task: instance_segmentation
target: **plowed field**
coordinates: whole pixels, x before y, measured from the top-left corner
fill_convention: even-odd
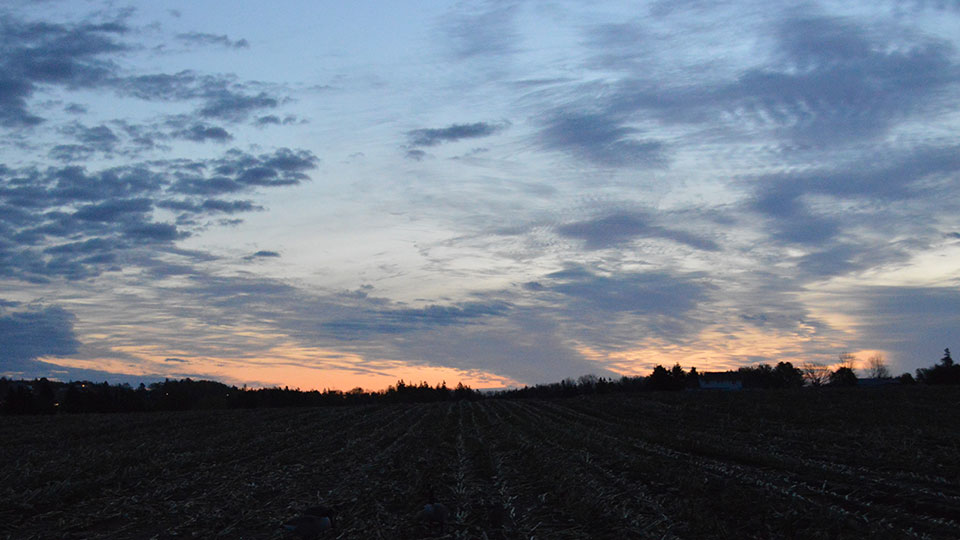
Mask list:
[[[306,506],[323,503],[337,510],[336,528],[323,538],[960,538],[960,390],[900,387],[862,390],[606,395],[553,401],[505,400],[332,408],[244,410],[0,418],[0,538],[287,538],[279,525]],[[428,502],[443,502],[451,511],[445,530],[416,522],[416,512]]]

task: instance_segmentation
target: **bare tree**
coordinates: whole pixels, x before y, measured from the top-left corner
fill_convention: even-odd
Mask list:
[[[884,356],[880,353],[876,353],[867,359],[867,367],[868,373],[871,378],[890,378],[890,372],[887,366]]]
[[[808,361],[803,363],[801,366],[801,370],[804,378],[810,385],[819,387],[825,384],[829,379],[831,372],[829,367],[821,363]]]
[[[586,374],[581,376],[577,379],[577,383],[580,387],[585,388],[595,388],[599,381],[599,377],[594,374]]]
[[[851,353],[847,352],[841,352],[839,355],[839,364],[838,368],[848,368],[852,371],[855,370],[857,360],[856,356]]]

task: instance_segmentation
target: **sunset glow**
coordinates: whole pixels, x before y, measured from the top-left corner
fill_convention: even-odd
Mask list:
[[[895,375],[931,365],[946,347],[960,348],[960,215],[951,203],[960,197],[960,12],[951,3],[851,2],[776,3],[560,2],[376,3],[166,2],[51,1],[2,4],[0,18],[0,376],[144,383],[169,378],[211,378],[238,385],[320,389],[383,389],[399,380],[490,388],[550,382],[570,377],[645,375],[657,364],[711,371],[779,361],[835,363],[842,352],[884,356]]]

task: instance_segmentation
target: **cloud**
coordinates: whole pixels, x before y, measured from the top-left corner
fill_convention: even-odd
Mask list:
[[[312,294],[276,280],[237,277],[227,278],[208,276],[197,276],[190,285],[180,290],[185,294],[204,299],[205,305],[220,309],[242,306],[246,313],[260,320],[274,320],[285,330],[309,342],[319,339],[331,339],[350,341],[377,339],[381,336],[411,333],[431,329],[480,323],[489,319],[502,317],[510,312],[512,305],[506,301],[495,299],[430,304],[422,307],[413,307],[370,295],[366,289],[322,294]],[[251,255],[246,258],[273,257],[275,252],[265,251],[263,255]]]
[[[5,15],[0,18],[0,87],[0,125],[8,128],[27,127],[39,124],[43,119],[27,110],[27,102],[41,85],[57,85],[70,88],[90,88],[102,85],[116,71],[116,65],[103,57],[128,50],[128,46],[116,39],[128,31],[128,27],[122,22],[63,24],[23,21],[9,15]]]
[[[266,250],[261,250],[249,255],[244,257],[244,260],[250,260],[266,258],[278,258],[282,256],[279,252]]]
[[[0,168],[0,225],[8,241],[0,246],[0,273],[28,280],[44,279],[58,275],[76,279],[92,277],[107,269],[117,269],[118,253],[136,249],[137,243],[168,244],[192,234],[192,227],[203,226],[196,218],[261,210],[262,206],[248,199],[229,199],[223,197],[265,188],[296,185],[309,179],[308,173],[320,161],[309,151],[281,149],[256,155],[233,149],[216,158],[204,160],[160,160],[89,172],[79,166],[39,169],[28,167],[18,169]],[[36,249],[46,244],[63,246],[67,242],[104,241],[114,246],[113,252],[68,261],[61,253]],[[156,207],[182,213],[177,224],[164,222],[153,214]]]
[[[73,132],[79,141],[99,151],[106,152],[112,151],[120,140],[109,127],[102,125],[90,128],[78,125]]]
[[[220,143],[225,143],[230,141],[234,138],[224,128],[216,126],[211,126],[203,124],[194,124],[188,128],[174,132],[174,136],[196,142],[205,142],[209,140]]]
[[[845,275],[877,266],[881,266],[892,259],[904,258],[905,254],[889,248],[878,250],[877,246],[867,245],[858,245],[841,242],[833,244],[810,242],[819,248],[811,251],[798,258],[797,267],[804,275],[815,280],[836,276]]]
[[[656,45],[652,35],[639,24],[630,22],[598,24],[590,28],[583,44],[594,52],[594,56],[590,57],[589,64],[595,69],[601,67],[606,69],[627,70],[643,69],[641,62],[649,60],[650,52]]]
[[[83,255],[91,253],[99,253],[105,251],[109,251],[117,247],[117,243],[101,238],[94,238],[87,240],[59,244],[45,248],[44,251],[48,253],[61,253],[79,255]]]
[[[510,305],[504,302],[468,302],[451,305],[431,305],[421,308],[399,308],[361,309],[355,316],[324,321],[320,327],[329,334],[334,334],[340,339],[369,339],[378,335],[414,332],[418,330],[479,322],[484,318],[502,316],[509,310]]]
[[[76,140],[76,144],[62,144],[54,146],[49,152],[50,157],[59,161],[70,162],[83,161],[88,159],[96,153],[111,154],[117,151],[123,142],[116,132],[105,125],[89,127],[76,122],[59,128],[62,134],[72,137]]]
[[[545,275],[549,282],[541,282],[546,290],[560,294],[593,311],[598,310],[608,313],[627,312],[635,314],[653,314],[679,317],[696,307],[698,303],[706,300],[710,287],[702,283],[703,277],[696,274],[688,275],[675,275],[660,272],[624,273],[607,276],[599,275],[581,267],[573,266],[565,270]]]
[[[264,127],[268,125],[280,125],[282,122],[278,116],[274,115],[266,115],[257,118],[254,122],[256,126],[260,127]]]
[[[667,163],[665,143],[652,139],[641,140],[634,137],[641,131],[623,124],[624,119],[621,115],[610,114],[557,111],[546,116],[542,121],[542,127],[537,136],[541,146],[546,149],[566,152],[576,157],[601,166],[625,166],[662,167]]]
[[[547,312],[536,309],[514,307],[506,316],[485,320],[478,324],[453,326],[431,331],[418,332],[415,339],[389,342],[386,348],[390,356],[405,358],[412,363],[454,367],[466,370],[479,370],[509,377],[523,384],[533,384],[556,381],[589,373],[612,378],[617,376],[603,364],[586,360],[576,348],[568,333],[568,329]]]
[[[501,58],[516,51],[521,37],[515,26],[514,19],[517,13],[516,6],[507,5],[473,13],[454,16],[443,21],[443,29],[448,37],[452,52],[458,59],[468,59],[488,57]]]
[[[231,214],[244,212],[257,211],[261,211],[265,208],[255,204],[251,201],[247,200],[235,200],[229,201],[217,199],[206,199],[199,205],[199,210],[205,212],[215,212]]]
[[[119,93],[150,101],[177,101],[200,100],[201,104],[195,114],[207,119],[235,122],[243,121],[256,112],[277,107],[280,103],[280,98],[262,91],[255,93],[249,92],[252,85],[235,81],[232,77],[220,75],[205,75],[189,70],[185,70],[171,74],[164,73],[116,78],[112,80],[112,85]]]
[[[791,14],[774,25],[773,36],[777,46],[768,64],[742,70],[735,80],[705,82],[694,84],[665,84],[641,76],[642,66],[638,67],[636,76],[623,79],[605,90],[609,96],[600,103],[608,114],[652,116],[666,124],[725,125],[737,132],[744,126],[784,138],[793,143],[818,147],[851,144],[884,136],[899,121],[917,113],[950,109],[949,99],[941,90],[960,82],[960,69],[953,60],[955,52],[950,44],[918,35],[873,31],[850,19],[823,16]]]
[[[506,128],[508,124],[493,124],[482,122],[468,124],[453,124],[445,128],[427,128],[414,130],[407,133],[411,146],[435,146],[447,142],[454,142],[464,139],[480,138],[492,135]]]
[[[578,264],[570,264],[565,269],[545,275],[536,281],[523,284],[525,300],[534,304],[539,311],[558,321],[566,338],[597,351],[620,352],[634,348],[645,339],[653,339],[659,342],[686,346],[697,337],[702,330],[715,321],[703,316],[703,309],[709,309],[716,288],[704,274],[655,271],[642,272],[630,271],[618,271],[598,272]],[[541,375],[541,380],[552,378]]]
[[[571,223],[557,227],[556,232],[562,236],[584,240],[586,249],[594,250],[615,247],[631,242],[638,238],[659,238],[671,240],[700,250],[716,251],[720,248],[711,240],[686,232],[667,228],[654,224],[652,217],[644,213],[635,212],[616,212],[589,220]]]
[[[182,307],[178,313],[180,318],[198,321],[196,335],[179,333],[182,342],[204,342],[210,334],[203,327],[210,324],[237,325],[260,328],[282,343],[336,350],[356,354],[367,360],[354,367],[359,370],[375,369],[377,359],[388,358],[415,365],[430,365],[491,372],[532,383],[554,380],[559,376],[576,376],[590,372],[612,376],[603,366],[586,360],[576,350],[564,326],[549,311],[517,305],[502,297],[517,295],[496,293],[477,295],[465,301],[450,301],[414,306],[376,296],[373,288],[368,286],[349,291],[307,291],[276,280],[246,276],[221,277],[194,273],[183,286],[167,289],[167,298]],[[227,337],[218,347],[243,350],[252,344],[236,343],[237,336]],[[321,358],[301,360],[306,367],[320,365]],[[260,343],[255,346],[269,348],[269,344]]]
[[[249,44],[246,39],[232,40],[226,35],[220,35],[198,32],[190,32],[188,33],[182,33],[175,36],[182,41],[203,45],[214,45],[237,49],[244,48],[248,48]]]
[[[116,89],[122,94],[149,101],[178,101],[201,98],[208,91],[217,91],[230,84],[231,80],[227,78],[201,74],[188,70],[185,70],[171,74],[164,73],[132,76],[115,79]]]
[[[234,193],[257,187],[271,187],[295,185],[310,179],[306,172],[315,168],[319,162],[318,158],[309,151],[282,148],[272,153],[261,154],[257,156],[232,148],[221,158],[203,162],[185,162],[178,165],[188,174],[180,174],[178,180],[171,185],[170,192],[188,195],[210,195]],[[211,168],[213,174],[208,176],[191,174],[193,170],[206,170]]]
[[[25,310],[5,313],[0,310],[0,370],[13,374],[19,373],[29,369],[31,363],[39,358],[47,356],[63,356],[76,353],[80,344],[75,335],[73,327],[75,318],[71,313],[58,306],[37,307],[32,306]]]
[[[278,99],[263,92],[253,95],[244,94],[227,90],[220,90],[206,94],[205,99],[206,103],[198,110],[198,114],[203,117],[231,121],[242,121],[249,117],[253,112],[268,108],[275,108],[278,104]]]
[[[808,193],[847,198],[866,198],[894,200],[917,198],[931,193],[929,182],[960,171],[960,145],[942,146],[920,145],[904,150],[897,150],[878,155],[871,152],[851,162],[840,162],[799,173],[786,173],[763,176],[755,179],[762,197],[780,198],[782,206],[791,204],[800,196]]]
[[[158,124],[138,124],[123,120],[114,120],[110,123],[115,127],[115,133],[121,133],[126,136],[124,142],[126,146],[121,148],[120,152],[129,158],[134,158],[139,152],[149,150],[171,150],[164,143],[174,136]],[[183,128],[183,123],[179,118],[172,122],[168,119],[166,127]]]
[[[71,162],[84,161],[90,158],[94,151],[88,146],[72,144],[61,144],[51,148],[48,154],[50,158],[63,162]]]
[[[910,371],[919,367],[927,367],[939,360],[943,349],[947,347],[957,350],[960,346],[957,337],[956,328],[960,327],[960,312],[956,309],[960,302],[960,291],[956,286],[946,287],[873,287],[857,288],[849,292],[845,302],[858,307],[851,311],[857,322],[858,334],[858,347],[866,349],[877,349],[889,351],[894,355],[898,368]]]
[[[138,198],[134,199],[118,199],[105,201],[100,203],[81,206],[77,211],[73,213],[73,217],[77,219],[88,221],[113,222],[122,220],[129,214],[144,214],[152,209],[153,204],[149,199],[143,198]]]
[[[162,313],[141,313],[140,332],[168,323],[172,337],[191,326],[189,360],[231,327],[262,330],[265,337],[233,336],[220,356],[253,354],[292,343],[354,351],[364,357],[488,369],[534,383],[595,370],[583,350],[630,352],[655,341],[698,347],[704,326],[737,342],[741,334],[790,335],[798,355],[843,342],[843,330],[812,319],[801,298],[813,282],[841,276],[832,286],[954,242],[960,237],[945,202],[956,198],[960,148],[948,137],[960,79],[955,41],[943,28],[907,14],[855,9],[856,18],[829,17],[803,9],[684,4],[673,14],[618,19],[595,7],[537,8],[514,2],[485,2],[442,18],[442,50],[454,64],[419,90],[438,112],[491,103],[497,109],[463,122],[412,124],[362,107],[363,93],[337,98],[338,113],[330,121],[351,120],[359,129],[386,118],[409,160],[459,144],[458,158],[421,163],[361,198],[347,193],[325,219],[349,216],[347,227],[419,219],[410,234],[427,263],[408,273],[394,251],[403,239],[377,237],[368,258],[317,270],[375,282],[389,274],[390,292],[442,273],[435,296],[402,302],[368,287],[344,292],[321,289],[330,277],[317,277],[310,291],[283,281],[255,278],[253,272],[285,272],[275,247],[204,259],[179,247],[188,236],[205,245],[203,231],[238,223],[246,212],[265,210],[266,189],[307,183],[321,161],[312,153],[294,149],[261,149],[257,126],[286,141],[280,127],[300,121],[286,92],[316,94],[316,80],[287,86],[189,69],[156,68],[155,39],[176,39],[182,49],[244,47],[238,36],[128,25],[127,19],[98,26],[101,13],[73,25],[0,16],[0,123],[8,158],[0,171],[0,274],[18,295],[56,298],[121,284],[123,293],[159,299]],[[520,118],[526,139],[466,160],[468,148],[507,134],[509,123],[489,119]],[[369,175],[385,169],[372,148],[347,189],[372,186]],[[399,89],[401,69],[376,74],[382,84]],[[556,220],[557,204],[595,209]],[[121,97],[125,120],[110,120],[112,97]],[[358,89],[370,79],[337,79],[337,87]],[[456,277],[486,291],[482,294],[448,280]],[[549,44],[530,38],[538,32],[550,33]],[[423,202],[444,211],[423,216]],[[67,104],[90,98],[89,111]],[[104,316],[92,299],[83,309]],[[104,279],[65,284],[120,270]],[[430,182],[435,173],[458,181]],[[237,150],[215,145],[240,140]]]
[[[413,149],[407,151],[405,155],[406,158],[415,161],[421,161],[427,157],[427,153],[422,150],[418,149]]]
[[[136,48],[120,40],[130,29],[122,20],[109,22],[65,24],[25,21],[6,14],[0,20],[0,93],[0,127],[15,128],[35,126],[45,120],[28,109],[28,100],[42,87],[58,87],[70,90],[97,88],[106,88],[123,95],[153,101],[201,100],[196,114],[204,118],[235,122],[243,121],[256,111],[277,107],[281,99],[264,92],[249,92],[249,85],[222,75],[201,75],[191,71],[183,71],[173,74],[125,75],[113,59]],[[193,32],[179,35],[179,39],[194,43],[211,44],[240,48],[248,46],[246,40],[232,41],[225,36]],[[57,159],[67,160],[82,159],[82,154],[76,149],[61,148],[56,154]],[[82,141],[90,148],[106,139],[99,138],[95,141]],[[67,112],[78,113],[84,112],[71,104]],[[109,128],[101,126],[94,129],[104,136]]]
[[[316,168],[319,161],[311,152],[304,150],[295,151],[285,148],[281,148],[273,153],[256,156],[234,149],[227,152],[224,158],[213,162],[215,166],[214,173],[230,176],[240,185],[245,187],[262,186],[285,186],[298,184],[308,179],[306,171]]]
[[[126,227],[122,230],[122,234],[127,237],[141,241],[152,242],[169,242],[184,237],[189,236],[189,232],[179,231],[175,225],[167,223],[135,223]]]
[[[768,189],[752,203],[752,209],[770,217],[774,224],[774,228],[771,232],[775,238],[782,241],[799,244],[821,245],[839,235],[842,229],[837,219],[828,215],[819,215],[812,212],[804,202],[799,199],[798,185],[789,185],[789,193],[780,193],[775,189]]]
[[[770,218],[770,233],[777,240],[795,244],[821,246],[840,237],[859,225],[869,222],[876,228],[885,228],[893,215],[898,215],[901,229],[907,221],[921,221],[921,216],[911,217],[912,202],[953,197],[957,189],[951,178],[960,172],[960,147],[920,145],[906,150],[896,149],[879,155],[869,152],[854,159],[811,168],[801,172],[786,172],[745,179],[745,184],[754,191],[754,197],[747,202],[748,209]],[[856,217],[839,210],[840,205],[858,202],[863,208]]]

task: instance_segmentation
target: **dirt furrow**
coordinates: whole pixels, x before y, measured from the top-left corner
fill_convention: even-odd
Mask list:
[[[828,480],[817,478],[815,482],[788,471],[767,469],[702,455],[636,438],[631,434],[636,430],[629,426],[597,418],[554,403],[542,402],[544,408],[557,416],[557,420],[564,423],[575,422],[580,426],[573,431],[595,430],[595,426],[602,425],[607,429],[603,432],[596,430],[597,436],[620,442],[627,442],[636,449],[651,454],[685,461],[713,474],[740,482],[750,484],[789,499],[814,506],[836,516],[846,526],[861,527],[887,534],[918,535],[914,529],[920,528],[946,538],[952,537],[960,531],[960,524],[940,516],[906,512],[902,506],[896,506],[873,500],[855,492],[856,488],[835,478]]]

